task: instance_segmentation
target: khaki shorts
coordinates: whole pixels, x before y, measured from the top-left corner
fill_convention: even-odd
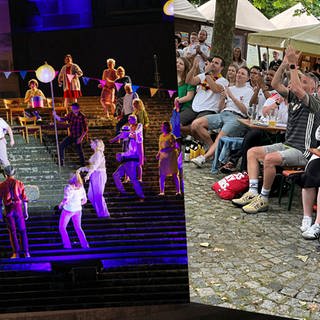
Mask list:
[[[282,143],[277,143],[270,145],[264,146],[264,149],[267,154],[275,152],[279,152],[282,158],[282,161],[281,166],[305,166],[307,163],[307,159],[304,157],[302,152],[296,148],[290,147]]]

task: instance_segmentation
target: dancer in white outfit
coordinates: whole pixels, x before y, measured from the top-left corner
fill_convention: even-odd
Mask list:
[[[85,181],[90,180],[89,188],[88,193],[88,198],[94,207],[98,217],[108,217],[110,216],[104,196],[104,191],[107,180],[105,160],[104,152],[105,146],[102,140],[98,139],[93,139],[95,140],[91,140],[90,147],[94,150],[94,154],[90,157],[88,166],[79,168],[77,171],[80,172],[87,172],[87,175],[85,177]]]
[[[68,185],[64,188],[64,198],[61,202],[59,206],[62,210],[59,222],[59,229],[62,239],[63,247],[67,249],[72,248],[70,240],[66,228],[71,218],[73,223],[75,230],[77,234],[82,248],[89,248],[89,245],[87,241],[83,230],[81,226],[82,207],[87,201],[86,193],[84,188],[82,179],[79,173],[75,173],[71,178]]]

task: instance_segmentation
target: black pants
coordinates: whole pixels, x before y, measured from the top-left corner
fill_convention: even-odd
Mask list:
[[[64,159],[65,149],[69,146],[73,144],[77,145],[76,146],[76,150],[79,156],[81,166],[85,166],[85,160],[83,151],[82,147],[82,143],[78,144],[77,141],[78,138],[74,138],[70,136],[68,136],[60,143],[59,147],[60,155],[60,161],[62,166],[64,163]]]
[[[128,115],[124,115],[119,121],[116,125],[116,135],[118,135],[120,133],[122,126],[126,124],[127,122],[128,124],[128,119],[130,115],[129,113]]]

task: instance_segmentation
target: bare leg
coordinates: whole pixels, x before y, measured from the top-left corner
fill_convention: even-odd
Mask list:
[[[64,98],[64,104],[65,108],[69,109],[68,108],[69,102],[69,98]]]
[[[219,141],[221,137],[225,136],[225,133],[222,131],[220,131],[214,142],[213,142],[207,151],[204,155],[204,156],[206,160],[213,156],[216,149],[218,145]]]
[[[181,192],[180,186],[180,182],[178,174],[172,174],[172,176],[175,186],[177,195],[178,194],[182,193]]]
[[[187,125],[185,126],[181,126],[180,129],[182,136],[192,135],[191,134],[191,125]]]
[[[259,175],[259,161],[263,161],[266,155],[263,147],[254,147],[250,149],[249,149],[247,153],[248,167],[248,174],[250,179],[258,179]]]
[[[160,189],[160,194],[164,194],[165,186],[165,182],[166,176],[164,175],[160,175],[159,181]]]
[[[143,170],[142,172],[142,167],[140,164],[137,168],[137,176],[139,181],[142,182],[142,174]]]
[[[320,188],[318,188],[317,204],[317,214],[316,218],[315,223],[320,224],[320,190],[319,190]]]
[[[302,196],[303,210],[304,216],[312,217],[313,209],[314,201],[315,203],[317,189],[315,188],[303,188],[302,191]],[[315,223],[320,223],[320,209],[318,205],[317,207],[317,215]],[[318,195],[317,202],[319,205],[320,197],[320,193]]]
[[[210,135],[208,131],[208,121],[206,117],[203,117],[196,119],[192,122],[191,127],[191,132],[192,136],[196,136],[199,137],[200,141],[204,142],[206,145],[210,146],[214,143],[213,142]]]
[[[264,161],[263,182],[263,187],[266,189],[270,190],[271,188],[276,175],[276,166],[277,166],[281,165],[282,161],[282,157],[280,153],[278,152],[274,152],[266,155]]]
[[[109,115],[110,114],[113,116],[115,112],[116,108],[116,107],[114,103],[107,103],[109,111]]]
[[[107,118],[109,118],[109,115],[108,108],[104,100],[102,99],[100,99],[100,102],[102,106],[104,111],[106,114]]]

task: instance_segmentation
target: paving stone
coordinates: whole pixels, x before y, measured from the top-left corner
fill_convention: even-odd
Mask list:
[[[291,297],[296,297],[299,292],[298,290],[292,288],[286,287],[285,287],[280,291],[281,293],[281,294]]]
[[[198,293],[200,297],[210,296],[214,294],[214,292],[212,288],[208,288],[209,287],[205,288],[197,288],[196,290]]]
[[[313,300],[316,295],[316,293],[312,293],[303,291],[301,292],[299,292],[296,297],[298,299],[311,302],[312,300],[313,302]]]
[[[268,293],[267,298],[277,303],[284,303],[288,298],[282,294],[280,294],[276,292],[273,292],[269,294]]]
[[[213,182],[221,179],[223,175],[210,175],[211,164],[207,162],[203,169],[196,170],[193,164],[188,163],[184,165],[185,189],[185,207],[187,224],[189,269],[191,292],[191,301],[216,305],[224,307],[264,313],[298,319],[316,319],[303,303],[307,301],[295,298],[299,294],[304,298],[312,299],[306,303],[320,303],[320,293],[311,290],[310,283],[320,283],[319,262],[320,253],[319,244],[315,241],[307,241],[302,238],[299,229],[302,211],[299,188],[296,188],[292,209],[288,214],[285,202],[281,208],[277,203],[277,198],[270,198],[270,208],[268,212],[255,215],[247,215],[227,201],[223,201],[217,197],[211,189]],[[200,247],[200,242],[210,242],[210,247],[204,249]],[[297,256],[308,256],[307,262],[301,261]],[[214,251],[214,248],[223,248],[223,252]],[[201,298],[197,289],[203,289]]]

